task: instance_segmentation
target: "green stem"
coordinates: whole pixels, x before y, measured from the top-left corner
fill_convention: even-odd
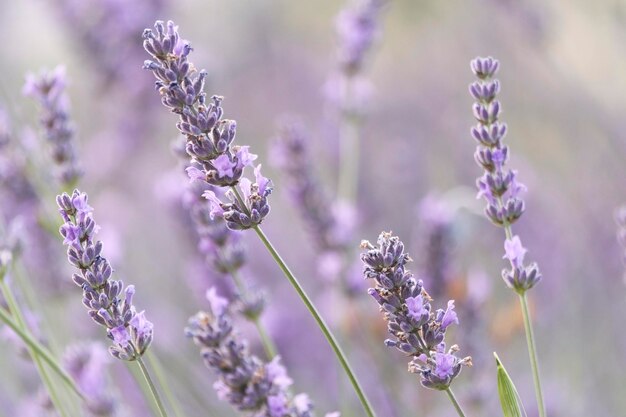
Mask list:
[[[355,203],[358,189],[359,153],[358,144],[360,121],[358,116],[352,113],[351,105],[352,95],[351,93],[353,81],[352,76],[346,75],[346,97],[348,109],[342,109],[339,124],[339,143],[340,149],[339,176],[337,194],[339,197],[350,203]]]
[[[465,414],[462,408],[458,402],[453,392],[449,386],[445,391],[447,394],[450,400],[454,406],[457,412],[460,417],[465,417]]]
[[[144,378],[148,384],[148,385],[161,417],[168,417],[167,413],[156,387],[141,356],[139,356],[136,360],[140,368]]]
[[[26,344],[29,353],[47,390],[52,403],[62,417],[66,417],[68,415],[58,395],[53,383],[45,367],[43,366],[42,359],[37,350],[32,348],[30,344]],[[10,312],[15,319],[15,323],[24,334],[28,328],[25,320],[11,290],[2,276],[0,280],[0,287],[3,295],[8,305]]]
[[[258,225],[253,228],[284,274],[290,282],[317,323],[333,350],[348,377],[368,416],[372,417],[376,416],[359,382],[351,368],[345,355],[340,347],[331,331],[296,278],[277,252]]]
[[[527,299],[526,293],[519,294],[522,309],[527,343],[533,378],[536,397],[540,417],[546,417],[546,414],[541,385],[539,373],[539,368],[531,319]]]
[[[51,353],[18,325],[13,320],[9,314],[4,309],[0,308],[0,320],[12,329],[22,340],[25,344],[35,352],[49,365],[52,370],[56,372],[63,381],[82,399],[84,398],[80,391],[79,391],[71,377],[67,374],[53,357]]]
[[[175,416],[183,416],[184,414],[180,405],[176,398],[173,394],[167,383],[160,360],[149,350],[146,354],[148,361],[153,369],[158,383],[163,391],[165,397],[168,402],[172,408]]]
[[[265,328],[258,317],[252,320],[252,321],[256,328],[263,346],[265,352],[268,359],[273,359],[277,355],[277,351],[276,347]],[[246,297],[247,290],[237,271],[233,270],[230,274],[237,289],[242,296]]]

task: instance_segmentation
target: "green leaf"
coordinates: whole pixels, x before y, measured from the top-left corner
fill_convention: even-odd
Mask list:
[[[496,360],[497,370],[498,391],[504,417],[522,417],[526,415],[521,399],[513,382],[496,353],[494,351],[494,356]]]

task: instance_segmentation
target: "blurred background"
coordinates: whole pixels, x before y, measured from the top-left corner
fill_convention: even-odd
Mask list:
[[[473,159],[475,144],[468,131],[474,122],[467,85],[474,80],[468,62],[478,54],[500,59],[501,100],[509,129],[510,163],[527,186],[526,213],[514,227],[545,277],[530,294],[546,401],[550,416],[625,415],[626,292],[613,212],[626,201],[626,2],[606,0],[597,2],[544,0],[422,1],[390,0],[377,17],[377,35],[359,76],[364,80],[359,106],[357,224],[348,245],[354,264],[349,292],[331,278],[289,192],[289,177],[273,162],[279,123],[287,115],[300,121],[312,156],[310,163],[321,184],[332,197],[338,176],[341,111],[333,78],[338,71],[336,17],[347,4],[341,1],[216,0],[0,0],[0,105],[7,114],[12,137],[25,157],[45,166],[46,149],[40,137],[37,105],[21,93],[26,73],[65,66],[79,158],[85,173],[79,188],[89,193],[106,252],[119,278],[138,287],[136,301],[155,324],[154,350],[188,415],[232,415],[231,407],[219,401],[211,387],[216,377],[204,367],[197,349],[182,333],[189,316],[207,307],[203,292],[214,284],[228,292],[228,279],[208,268],[199,254],[189,217],[180,203],[187,182],[179,160],[172,151],[176,119],[160,103],[152,74],[140,68],[146,58],[140,34],[157,19],[174,20],[194,48],[190,61],[208,71],[206,93],[224,95],[225,117],[238,121],[237,143],[251,146],[275,187],[264,229],[336,331],[380,416],[452,416],[454,412],[442,394],[419,387],[419,377],[406,372],[406,357],[382,344],[387,335],[383,320],[359,276],[358,246],[361,239],[375,240],[381,230],[391,230],[402,238],[415,262],[409,267],[431,287],[436,307],[444,307],[448,298],[456,299],[461,324],[448,337],[475,361],[455,382],[455,391],[472,415],[499,415],[493,351],[497,351],[517,385],[530,416],[536,413],[522,322],[515,295],[501,280],[504,233],[482,215],[483,202],[475,199],[475,178],[482,174]],[[253,233],[245,234],[247,280],[268,296],[263,318],[295,383],[295,391],[309,393],[319,413],[339,409],[345,417],[361,415],[361,409],[320,331]],[[106,341],[104,334],[86,315],[60,240],[49,236],[45,255],[35,251],[41,240],[27,240],[22,249],[28,278],[40,298],[41,327],[63,347],[80,340]],[[0,342],[0,415],[27,415],[23,407],[37,390],[37,377],[29,361],[16,361],[16,347]],[[122,362],[110,363],[110,378],[127,415],[145,415],[145,407]],[[44,174],[40,179],[41,211],[55,214],[54,197],[61,189]],[[253,327],[241,319],[239,324],[256,354],[263,352]],[[3,192],[1,203],[5,224],[11,224],[10,197]]]

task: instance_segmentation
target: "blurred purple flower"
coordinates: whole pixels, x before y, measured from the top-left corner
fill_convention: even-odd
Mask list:
[[[65,91],[67,82],[64,67],[57,67],[53,72],[43,71],[38,75],[28,74],[23,90],[24,94],[36,100],[41,107],[40,121],[46,137],[51,147],[52,158],[57,167],[59,180],[65,186],[70,188],[75,185],[83,173],[79,166],[75,148],[74,130],[69,113],[69,99]]]

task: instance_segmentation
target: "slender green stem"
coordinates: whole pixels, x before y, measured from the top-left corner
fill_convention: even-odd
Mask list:
[[[26,344],[29,353],[47,390],[52,403],[62,417],[66,417],[68,415],[62,402],[58,395],[53,382],[50,378],[47,371],[42,362],[42,359],[37,350],[32,348],[30,344]],[[0,287],[3,295],[8,305],[10,312],[15,319],[16,325],[24,332],[29,331],[26,322],[9,286],[8,286],[5,281],[3,276],[0,280]]]
[[[535,392],[539,413],[539,417],[546,417],[545,407],[542,393],[536,349],[531,319],[525,292],[518,292],[523,314],[523,318],[527,344],[533,377]],[[506,221],[503,225],[505,232],[506,239],[509,240],[513,238],[512,226]],[[499,209],[503,208],[502,198],[498,196]]]
[[[263,346],[266,355],[270,360],[277,355],[277,350],[275,345],[269,334],[261,322],[259,318],[256,318],[252,321],[256,328]],[[247,290],[245,285],[241,279],[237,271],[233,270],[230,273],[232,279],[241,295],[245,297]]]
[[[527,343],[533,378],[536,397],[540,417],[546,417],[546,414],[541,385],[539,373],[539,368],[531,319],[527,299],[526,293],[520,294],[519,295],[522,308]]]
[[[152,394],[148,385],[144,377],[142,372],[139,367],[129,366],[128,369],[131,375],[135,381],[140,390],[147,405],[155,416],[160,414],[159,409],[156,404],[152,399]]]
[[[284,274],[290,282],[317,323],[333,350],[350,381],[366,412],[369,417],[375,417],[374,411],[359,382],[351,368],[345,355],[340,347],[331,331],[294,275],[282,259],[258,225],[253,228]]]
[[[153,398],[156,404],[161,417],[168,417],[166,410],[158,392],[155,385],[141,356],[139,356],[136,361],[138,364],[151,392]]]
[[[162,365],[159,359],[150,350],[146,354],[149,363],[154,371],[155,376],[158,383],[163,392],[166,399],[172,408],[174,415],[179,417],[184,415],[181,407],[177,399],[173,394],[165,378]]]
[[[51,353],[18,325],[4,309],[0,308],[0,320],[12,329],[22,340],[25,344],[35,352],[49,365],[52,370],[56,372],[63,381],[82,399],[84,398],[80,391],[79,391],[71,377],[67,374],[53,357]]]
[[[346,201],[352,203],[356,201],[358,189],[359,149],[358,145],[359,131],[359,118],[354,115],[349,114],[341,116],[340,137],[340,158],[338,188],[337,195]]]
[[[453,392],[449,386],[445,391],[447,394],[450,400],[454,406],[457,412],[460,417],[465,417],[465,414],[462,408],[458,402]]]

